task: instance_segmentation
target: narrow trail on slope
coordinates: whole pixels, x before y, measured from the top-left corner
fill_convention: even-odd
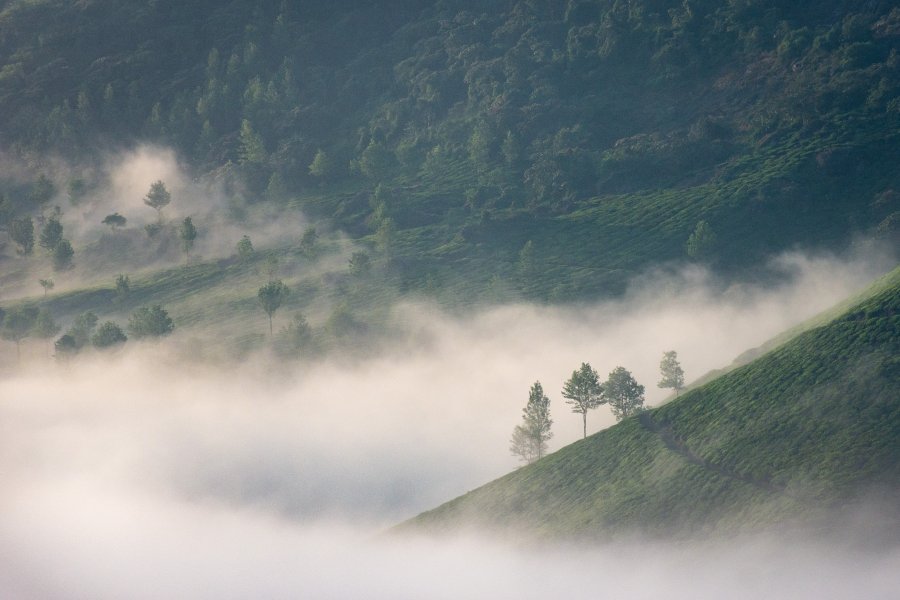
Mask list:
[[[693,452],[682,439],[675,434],[670,424],[656,422],[649,413],[645,412],[638,415],[639,422],[647,430],[659,436],[664,445],[670,450],[678,454],[690,463],[714,472],[722,476],[751,485],[767,492],[780,494],[790,497],[794,497],[787,493],[784,487],[774,484],[767,479],[759,479],[740,473],[720,464],[715,463],[702,458]]]

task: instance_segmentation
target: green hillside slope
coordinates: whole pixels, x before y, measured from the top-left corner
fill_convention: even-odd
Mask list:
[[[899,268],[879,283],[874,295],[828,323],[809,329],[771,352],[663,406],[627,420],[415,518],[405,526],[447,531],[472,524],[506,529],[520,529],[544,535],[591,536],[624,531],[664,534],[750,529],[788,523],[815,524],[833,511],[870,495],[900,490],[900,272]]]

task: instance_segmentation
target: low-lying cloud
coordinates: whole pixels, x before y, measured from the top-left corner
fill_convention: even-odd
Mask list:
[[[604,375],[622,364],[647,388],[648,403],[658,404],[667,394],[656,387],[661,353],[675,348],[690,379],[729,364],[735,356],[853,293],[887,265],[869,255],[842,259],[796,255],[783,256],[774,267],[788,273],[781,285],[717,288],[703,271],[655,273],[635,282],[626,298],[597,305],[563,308],[506,305],[462,319],[419,304],[397,307],[394,321],[406,335],[378,356],[362,359],[328,359],[298,367],[259,355],[238,368],[187,363],[170,355],[172,341],[56,366],[39,361],[3,372],[0,388],[0,598],[297,598],[451,598],[546,597],[795,598],[890,597],[900,583],[898,549],[860,557],[855,550],[761,540],[719,547],[633,544],[587,548],[518,548],[501,541],[468,537],[442,541],[377,537],[380,530],[515,468],[517,462],[506,450],[533,381],[540,380],[551,397],[555,449],[581,437],[581,418],[570,413],[559,394],[563,381],[585,360]],[[608,409],[589,414],[590,432],[613,424]]]

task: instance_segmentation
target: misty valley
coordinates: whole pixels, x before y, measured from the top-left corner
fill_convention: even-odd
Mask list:
[[[900,584],[900,113],[900,9],[892,2],[514,0],[260,1],[9,0],[0,4],[0,596],[12,600],[207,598],[895,598]]]

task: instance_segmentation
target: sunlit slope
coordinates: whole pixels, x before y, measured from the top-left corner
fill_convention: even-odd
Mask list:
[[[415,518],[408,524],[432,530],[448,530],[472,524],[525,530],[548,535],[595,535],[630,530],[661,534],[764,527],[780,523],[816,523],[832,510],[900,486],[900,270],[896,270],[879,284],[883,289],[826,324],[813,328],[756,360],[701,387],[664,406],[618,424]]]

